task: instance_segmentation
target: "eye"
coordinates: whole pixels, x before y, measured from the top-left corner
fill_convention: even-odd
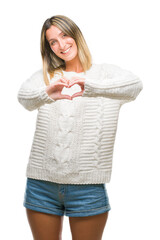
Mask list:
[[[55,41],[53,41],[52,40],[51,45],[54,45]]]
[[[68,36],[65,34],[63,34],[63,36]]]

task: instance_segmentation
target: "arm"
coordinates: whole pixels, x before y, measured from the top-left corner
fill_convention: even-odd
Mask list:
[[[30,111],[34,110],[45,104],[49,103],[53,103],[54,101],[53,99],[49,97],[46,91],[47,86],[45,84],[43,78],[43,74],[42,70],[40,70],[36,72],[29,78],[24,82],[22,84],[18,92],[18,93],[17,97],[19,102],[23,105],[24,108]]]
[[[101,70],[104,71],[104,76],[103,80],[99,81],[94,79],[86,79],[84,85],[84,91],[82,95],[83,96],[90,97],[94,97],[99,96],[112,98],[121,100],[121,104],[127,102],[131,101],[136,99],[143,87],[142,81],[140,80],[138,76],[129,71],[112,64],[106,64],[104,63]]]

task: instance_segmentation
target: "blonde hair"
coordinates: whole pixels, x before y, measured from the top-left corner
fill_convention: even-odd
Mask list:
[[[41,42],[40,44],[41,52],[43,67],[43,73],[45,84],[48,85],[50,84],[47,74],[47,71],[51,78],[55,76],[53,75],[57,72],[61,72],[61,73],[63,77],[63,72],[61,71],[65,69],[65,61],[57,56],[51,49],[49,44],[46,38],[46,30],[50,28],[53,25],[59,28],[62,32],[71,37],[75,40],[77,46],[78,54],[80,61],[85,72],[91,67],[92,63],[92,58],[88,47],[80,29],[79,28],[71,19],[65,16],[61,15],[56,15],[52,17],[47,19],[44,23],[41,32]]]

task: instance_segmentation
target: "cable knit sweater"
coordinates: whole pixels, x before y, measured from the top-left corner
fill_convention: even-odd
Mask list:
[[[113,152],[120,107],[125,103],[135,100],[143,87],[142,81],[135,74],[116,65],[104,63],[102,64],[92,64],[91,68],[85,73],[67,72],[63,70],[64,76],[69,78],[73,76],[77,76],[85,78],[84,91],[82,96],[76,97],[71,100],[67,99],[54,100],[50,98],[46,92],[46,86],[44,82],[42,69],[36,72],[25,81],[22,84],[18,92],[18,100],[28,111],[38,110],[35,132],[26,171],[26,176],[31,178],[44,180],[64,184],[92,184],[109,183],[111,176]],[[81,91],[80,86],[76,84],[69,88],[63,88],[62,94],[74,95],[73,93]],[[62,74],[58,73],[49,81],[52,83],[60,78]]]

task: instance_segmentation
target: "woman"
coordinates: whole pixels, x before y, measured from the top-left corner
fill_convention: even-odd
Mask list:
[[[100,240],[108,217],[108,213],[111,208],[105,184],[110,181],[112,165],[113,150],[120,107],[125,103],[134,100],[143,88],[141,80],[131,72],[112,64],[94,64],[85,40],[79,28],[72,20],[65,16],[61,15],[56,15],[46,20],[43,25],[41,33],[41,51],[43,68],[36,72],[22,84],[18,93],[18,100],[26,109],[31,111],[37,109],[38,111],[35,134],[30,154],[26,173],[27,179],[24,203],[32,233],[35,240],[56,240],[61,239],[64,214],[69,217],[70,228],[73,239]]]

